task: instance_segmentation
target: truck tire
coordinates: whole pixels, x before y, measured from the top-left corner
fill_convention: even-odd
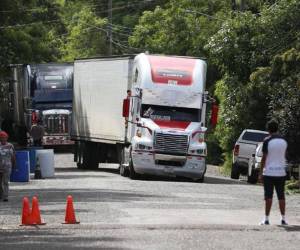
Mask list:
[[[204,183],[205,177],[204,173],[203,176],[195,181],[198,183]]]
[[[252,169],[251,174],[251,175],[248,174],[247,182],[251,184],[256,184],[258,180],[259,172],[260,171],[256,169]]]
[[[196,182],[200,183],[204,183],[206,171],[207,171],[207,167],[205,164],[205,171],[203,173],[202,177],[196,180]]]
[[[119,171],[120,171],[120,175],[124,177],[128,177],[130,173],[129,169],[125,166],[122,164],[121,166],[120,164]]]
[[[240,173],[238,165],[235,163],[232,164],[231,175],[231,179],[239,179]]]
[[[124,148],[120,147],[118,147],[118,155],[119,167],[119,171],[121,176],[128,177],[129,175],[129,171],[128,167],[124,166],[125,160],[125,152]]]
[[[129,166],[129,178],[133,180],[137,180],[139,177],[139,175],[135,172],[133,164],[132,157],[130,157]]]
[[[84,143],[83,152],[83,161],[82,165],[83,169],[95,170],[98,169],[99,162],[98,159],[98,148],[96,143],[86,142]]]
[[[125,154],[124,149],[121,149],[119,157],[119,169],[120,175],[124,177],[128,177],[129,175],[129,170],[125,165],[124,167],[124,162]]]

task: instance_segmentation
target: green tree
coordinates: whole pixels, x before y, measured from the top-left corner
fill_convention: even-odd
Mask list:
[[[72,61],[76,58],[81,58],[107,54],[107,32],[105,28],[106,23],[106,19],[101,18],[97,16],[91,6],[79,1],[80,2],[73,2],[65,3],[64,7],[63,16],[65,31],[65,33],[59,38],[61,46],[62,58],[63,61]]]
[[[269,117],[275,119],[279,122],[281,131],[288,141],[289,145],[289,159],[295,161],[300,162],[300,106],[299,98],[300,96],[300,50],[293,48],[284,53],[275,57],[271,66],[269,77],[269,83],[272,87],[270,98],[270,110]]]
[[[178,1],[172,0],[164,8],[158,7],[153,11],[146,11],[140,19],[139,23],[135,28],[133,35],[129,40],[130,45],[137,47],[141,47],[153,53],[175,54],[180,55],[206,56],[207,54],[203,48],[208,39],[218,28],[223,21],[224,11],[230,7],[223,1],[200,1],[182,0]]]
[[[268,71],[274,56],[290,48],[295,47],[299,38],[300,16],[300,2],[295,0],[287,1],[283,0],[271,5],[262,6],[259,15],[254,14],[250,12],[238,12],[231,16],[222,26],[216,34],[211,37],[206,47],[212,60],[216,64],[223,75],[222,79],[216,84],[216,94],[221,101],[220,122],[216,130],[216,135],[220,142],[223,149],[227,152],[231,151],[234,143],[241,131],[246,128],[261,129],[265,129],[264,125],[269,118],[270,101],[274,103],[274,96],[270,95],[273,88],[268,75]],[[297,96],[294,90],[295,98]]]
[[[35,0],[26,1],[8,0],[2,0],[0,7],[0,33],[1,31],[0,44],[1,51],[0,58],[0,67],[4,67],[11,63],[39,62],[52,61],[57,59],[60,53],[55,42],[52,39],[52,35],[59,26],[61,22],[59,15],[59,5],[54,1],[47,0],[43,1]]]

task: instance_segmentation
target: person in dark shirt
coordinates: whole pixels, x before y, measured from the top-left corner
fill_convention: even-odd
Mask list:
[[[37,122],[39,123],[34,123],[31,128],[30,132],[31,138],[32,136],[34,146],[42,146],[42,142],[44,134],[44,128],[41,123],[42,122]]]

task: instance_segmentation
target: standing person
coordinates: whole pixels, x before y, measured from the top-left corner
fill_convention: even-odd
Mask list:
[[[262,149],[263,153],[261,164],[261,169],[259,178],[263,183],[264,187],[265,205],[265,217],[261,224],[264,225],[269,225],[269,217],[272,205],[273,192],[275,187],[279,203],[279,206],[281,214],[281,225],[287,225],[285,217],[285,193],[286,167],[286,157],[287,143],[285,139],[278,134],[278,123],[274,121],[270,121],[267,125],[268,132],[271,135],[264,140]]]
[[[128,126],[129,121],[129,117],[125,117],[125,138],[126,136],[125,140],[127,141]],[[130,103],[130,99],[132,95],[132,91],[131,90],[127,90],[127,95],[126,99],[129,100]]]
[[[33,140],[33,145],[36,146],[42,146],[42,141],[44,134],[44,127],[42,126],[40,121],[37,121],[39,122],[33,124],[30,131],[30,134]]]
[[[12,167],[14,168],[16,165],[15,151],[13,145],[7,142],[8,138],[8,134],[4,131],[1,131],[0,134],[0,198],[4,200],[2,201],[8,202],[9,180]]]

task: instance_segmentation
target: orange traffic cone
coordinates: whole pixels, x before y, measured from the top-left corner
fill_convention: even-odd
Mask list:
[[[21,223],[22,226],[29,225],[29,218],[31,213],[30,208],[29,199],[26,197],[24,197],[23,200],[22,217],[22,222],[21,220],[22,225]]]
[[[29,218],[29,224],[32,225],[44,225],[47,223],[42,223],[41,218],[39,207],[38,200],[36,196],[34,196],[32,200],[32,209],[31,214]]]
[[[76,221],[75,213],[73,205],[73,199],[71,195],[70,194],[67,198],[66,212],[65,217],[65,222],[62,224],[78,224],[81,223]]]

